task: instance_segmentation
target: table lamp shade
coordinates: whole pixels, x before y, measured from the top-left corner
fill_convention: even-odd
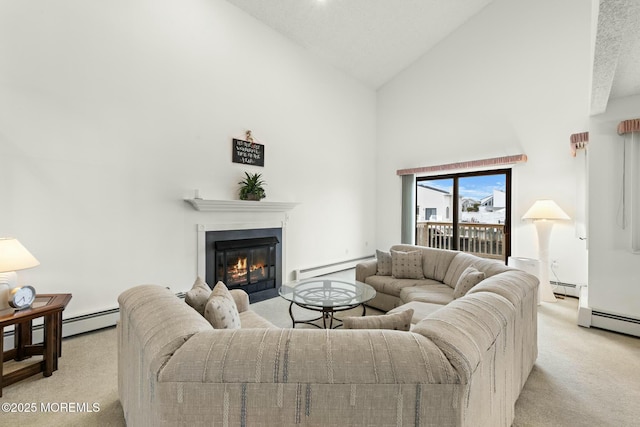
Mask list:
[[[570,217],[552,200],[537,200],[522,217],[523,220],[570,220]]]
[[[21,270],[34,267],[40,264],[38,260],[15,238],[0,238],[0,273]]]

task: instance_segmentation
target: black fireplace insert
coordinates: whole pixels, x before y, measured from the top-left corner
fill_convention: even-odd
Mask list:
[[[261,229],[256,230],[238,230],[218,232],[207,232],[207,282],[211,287],[220,280],[230,289],[243,289],[249,294],[251,302],[263,300],[277,295],[277,290],[281,283],[281,231],[271,232]]]

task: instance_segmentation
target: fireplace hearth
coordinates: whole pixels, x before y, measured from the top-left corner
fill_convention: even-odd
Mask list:
[[[211,231],[206,232],[206,279],[209,286],[214,286],[218,281],[222,281],[230,289],[244,289],[248,294],[252,303],[276,296],[281,283],[281,267],[282,251],[281,244],[282,232],[280,228],[268,229]]]

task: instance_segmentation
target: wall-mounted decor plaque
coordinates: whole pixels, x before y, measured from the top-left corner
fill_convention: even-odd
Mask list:
[[[232,148],[232,161],[235,163],[264,167],[264,145],[249,141],[242,140],[234,138]]]

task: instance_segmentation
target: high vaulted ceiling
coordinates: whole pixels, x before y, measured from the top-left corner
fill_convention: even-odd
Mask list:
[[[377,89],[419,58],[494,0],[226,0],[372,88]],[[640,94],[640,0],[600,0],[593,72],[591,114],[598,114],[606,110],[609,99]]]
[[[330,63],[373,88],[378,88],[408,66],[487,5],[494,0],[253,0],[227,0],[304,47],[320,56]]]

